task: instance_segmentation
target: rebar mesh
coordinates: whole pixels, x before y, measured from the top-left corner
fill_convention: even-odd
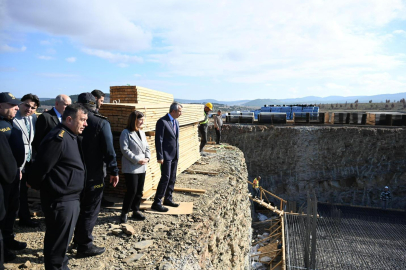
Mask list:
[[[319,204],[318,209],[320,216],[317,220],[316,269],[406,269],[406,219],[404,214],[397,212],[385,211],[377,209],[355,208],[345,206],[336,208],[328,205]],[[304,243],[307,229],[305,216],[291,215],[287,214],[285,219],[286,233],[286,259],[287,269],[306,269],[304,265]]]

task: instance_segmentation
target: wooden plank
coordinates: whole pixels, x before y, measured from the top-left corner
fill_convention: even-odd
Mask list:
[[[376,116],[375,114],[367,113],[367,116],[366,125],[375,125],[376,121]]]
[[[282,234],[282,269],[286,270],[286,252],[285,231],[285,223],[284,225],[285,218],[283,214],[281,216]]]
[[[210,153],[217,153],[217,150],[213,149],[203,149],[203,152]]]
[[[191,174],[200,174],[213,175],[217,175],[220,173],[216,172],[203,171],[197,170],[188,169],[184,171]]]
[[[179,192],[184,192],[199,193],[206,193],[206,190],[200,189],[183,188],[178,188],[176,187],[175,186],[174,191]],[[156,190],[156,188],[152,188],[155,190]]]

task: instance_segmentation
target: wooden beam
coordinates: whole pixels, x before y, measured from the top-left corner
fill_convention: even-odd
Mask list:
[[[275,270],[278,266],[282,264],[282,261],[278,262],[271,270]]]
[[[219,174],[218,172],[214,172],[204,171],[196,170],[188,169],[184,171],[191,174],[200,174],[211,175],[215,176]]]
[[[375,125],[376,121],[376,114],[367,113],[369,114],[367,114],[366,125]]]
[[[200,189],[183,188],[179,188],[175,187],[174,190],[176,192],[184,192],[199,193],[206,193],[206,190]],[[155,190],[158,188],[154,187],[153,190]]]
[[[282,233],[282,269],[285,270],[286,270],[286,253],[285,244],[286,246],[285,239],[285,228],[284,221],[285,217],[282,213],[281,217]]]
[[[203,152],[210,153],[217,153],[217,150],[207,149],[203,149]]]

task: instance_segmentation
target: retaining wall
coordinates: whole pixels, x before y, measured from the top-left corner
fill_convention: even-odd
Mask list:
[[[390,207],[404,209],[406,205],[406,128],[359,127],[337,126],[278,126],[226,124],[223,128],[222,141],[239,147],[244,153],[246,159],[250,180],[261,174],[263,187],[288,200],[292,200],[301,203],[305,201],[307,190],[315,190],[319,200],[340,203],[373,206],[380,206],[380,193],[385,185],[389,186],[393,196]],[[214,141],[215,137],[213,125],[209,129],[209,135]]]

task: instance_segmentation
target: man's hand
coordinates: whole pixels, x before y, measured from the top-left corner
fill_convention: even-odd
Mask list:
[[[119,181],[119,176],[110,176],[110,183],[114,184],[113,185],[113,187],[116,187]]]
[[[28,188],[32,188],[31,187],[26,181],[26,185]]]
[[[161,164],[163,164],[164,160],[163,159],[161,160],[156,161]]]
[[[22,178],[22,172],[20,170],[20,181]]]

